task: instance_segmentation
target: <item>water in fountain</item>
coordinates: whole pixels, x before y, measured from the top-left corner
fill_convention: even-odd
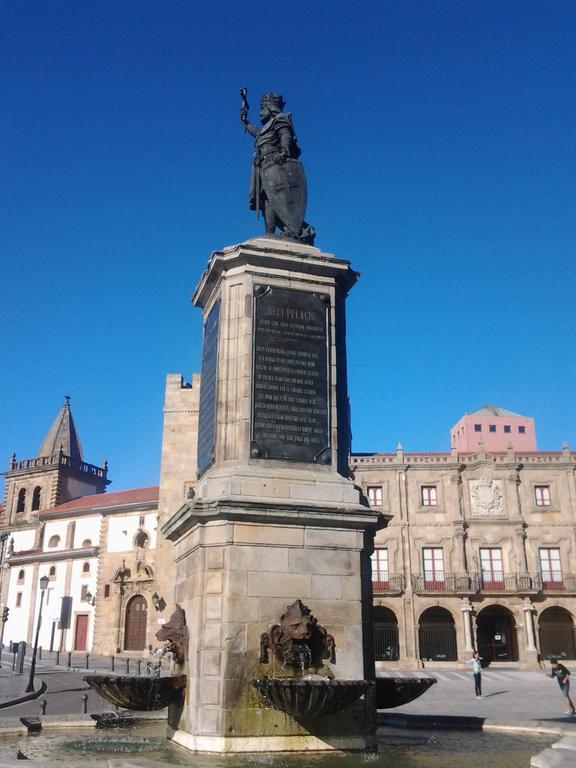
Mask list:
[[[149,766],[194,765],[194,768],[257,768],[262,765],[271,768],[444,768],[448,764],[453,768],[483,768],[496,762],[509,768],[526,768],[530,762],[530,757],[550,744],[552,736],[507,735],[474,731],[411,731],[387,728],[380,731],[380,754],[366,754],[320,753],[289,755],[256,754],[252,755],[221,755],[199,754],[192,756],[164,739],[164,723],[156,722],[121,732],[77,731],[64,733],[60,730],[43,732],[38,736],[0,738],[0,766],[6,765],[5,758],[14,759],[18,749],[31,760],[46,767],[72,768],[81,764],[86,767]]]

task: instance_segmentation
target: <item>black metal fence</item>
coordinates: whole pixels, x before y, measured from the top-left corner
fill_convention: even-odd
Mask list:
[[[376,617],[373,624],[374,628],[374,641],[375,659],[378,661],[397,661],[399,658],[399,644],[398,625],[396,621],[390,620],[378,620]]]
[[[456,631],[454,622],[447,619],[433,619],[421,621],[418,629],[420,658],[425,661],[453,661],[457,660],[457,654]]]
[[[540,653],[543,658],[549,658],[554,657],[562,659],[576,659],[576,639],[574,626],[571,622],[563,621],[561,622],[550,622],[542,623],[539,628]]]

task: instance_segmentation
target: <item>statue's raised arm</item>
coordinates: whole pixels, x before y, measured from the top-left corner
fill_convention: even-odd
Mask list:
[[[301,153],[293,127],[291,114],[283,111],[285,103],[282,97],[275,93],[265,94],[261,100],[260,118],[261,127],[254,126],[248,119],[247,88],[241,88],[240,93],[242,100],[240,118],[245,130],[256,139],[250,187],[250,208],[264,214],[267,235],[313,244],[316,231],[304,220],[307,198],[307,187],[303,167],[299,159]]]

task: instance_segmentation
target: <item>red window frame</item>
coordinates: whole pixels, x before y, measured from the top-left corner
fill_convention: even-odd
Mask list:
[[[550,492],[550,485],[536,485],[534,488],[534,494],[535,502],[536,506],[550,506],[551,501]]]
[[[424,582],[426,589],[445,589],[445,574],[444,567],[443,548],[435,547],[424,547],[423,552]]]
[[[421,502],[422,506],[437,506],[438,502],[437,485],[422,485],[421,488]]]
[[[382,486],[367,486],[367,493],[368,499],[370,506],[382,506]]]
[[[540,566],[543,585],[544,589],[562,590],[564,586],[561,564],[560,548],[556,547],[544,547],[539,549]]]
[[[482,584],[485,589],[502,589],[504,585],[504,577],[502,563],[502,549],[493,547],[495,548],[480,548],[480,563],[482,578]]]
[[[372,581],[374,589],[389,589],[389,573],[388,550],[387,548],[376,548],[371,556],[372,570]]]

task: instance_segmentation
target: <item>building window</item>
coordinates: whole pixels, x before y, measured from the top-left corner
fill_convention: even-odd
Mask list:
[[[494,433],[496,432],[496,425],[489,425],[489,432]]]
[[[80,597],[81,601],[86,602],[89,600],[88,593],[89,595],[88,585],[82,585],[81,590],[81,595]]]
[[[511,433],[511,426],[509,425],[504,425],[504,433],[508,433],[507,434]]]
[[[26,488],[21,488],[18,494],[17,500],[16,513],[22,513],[25,511],[26,497]]]
[[[475,424],[474,427],[475,432],[481,432],[482,430],[482,425],[480,424]]]
[[[54,579],[56,576],[56,568],[55,566],[51,566],[49,570],[49,578]]]
[[[563,589],[563,581],[560,557],[560,548],[540,548],[539,552],[541,573],[544,589]]]
[[[423,548],[423,556],[424,578],[426,588],[443,588],[445,580],[443,557],[443,548]]]
[[[40,509],[41,501],[41,487],[36,485],[33,492],[32,505],[31,510],[35,511]]]
[[[518,428],[518,432],[521,434],[525,434],[525,426],[519,426]]]
[[[388,549],[384,548],[377,548],[371,556],[372,570],[372,577],[373,587],[376,589],[384,589],[388,588],[389,584]]]
[[[504,577],[502,565],[502,552],[500,548],[480,548],[480,555],[481,572],[482,580],[482,585],[484,589],[498,589],[502,588],[504,581]]]
[[[83,540],[82,545],[83,548],[87,548],[92,546],[92,543],[90,538]]]
[[[437,486],[421,486],[421,506],[437,506]]]
[[[535,502],[537,506],[550,506],[550,486],[546,485],[539,485],[534,487]]]
[[[88,562],[84,562],[83,565],[82,570],[83,574],[91,573],[90,572],[90,563]]]
[[[139,524],[142,528],[145,524],[145,520],[144,516],[141,516],[139,519]]]
[[[19,591],[16,595],[16,606],[17,608],[21,607],[22,601],[22,593],[20,592]]]
[[[25,572],[23,569],[19,571],[18,576],[18,583],[23,583],[25,579]]]
[[[107,583],[104,587],[104,597],[107,598],[109,597],[110,593],[110,585],[108,584]]]
[[[55,548],[59,546],[60,542],[60,536],[58,535],[55,535],[51,536],[48,543],[48,547],[51,548]]]
[[[367,493],[370,506],[382,506],[382,486],[369,486],[367,489]]]

